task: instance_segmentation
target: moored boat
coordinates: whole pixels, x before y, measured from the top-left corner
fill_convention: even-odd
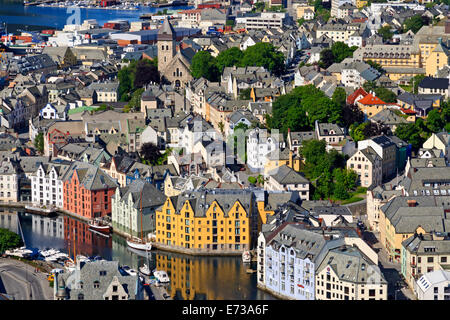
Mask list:
[[[127,239],[127,245],[131,248],[139,250],[148,251],[152,250],[152,246],[151,242],[144,241],[138,238],[129,238],[131,239]]]
[[[162,283],[166,283],[170,282],[170,278],[168,276],[167,272],[166,272],[162,270],[154,270],[153,274],[158,281],[158,282]]]
[[[100,232],[108,234],[111,232],[111,226],[102,220],[98,219],[93,219],[95,220],[91,220],[88,224],[90,229]]]
[[[251,255],[249,251],[244,251],[242,254],[242,259],[244,263],[250,263],[251,261]]]

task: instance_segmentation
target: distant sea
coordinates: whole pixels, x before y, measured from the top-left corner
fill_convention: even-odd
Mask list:
[[[55,29],[62,29],[68,23],[75,23],[70,18],[73,14],[71,9],[55,7],[24,6],[22,1],[0,0],[0,24],[6,22],[8,27],[8,32],[14,33],[18,30],[40,30],[48,28]],[[101,26],[107,21],[121,19],[130,21],[138,21],[141,14],[148,13],[155,13],[164,9],[173,10],[183,10],[193,8],[190,6],[178,7],[156,8],[142,6],[137,10],[92,9],[79,8],[80,16],[79,20],[81,24],[85,19],[96,19]]]

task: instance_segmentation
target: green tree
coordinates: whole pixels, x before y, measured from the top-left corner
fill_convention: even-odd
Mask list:
[[[250,100],[251,88],[247,88],[242,90],[241,90],[239,94],[239,99],[242,100]]]
[[[352,53],[359,47],[354,46],[350,47],[346,44],[343,42],[338,41],[338,42],[333,43],[331,49],[334,57],[334,61],[340,63],[338,62],[342,62],[345,58],[350,57],[354,54]]]
[[[157,165],[162,155],[159,149],[155,144],[151,143],[143,143],[141,147],[140,152],[140,156],[143,163],[147,163],[153,165]]]
[[[424,141],[425,141],[424,137],[421,136],[422,130],[420,129],[420,125],[416,125],[412,123],[408,123],[406,124],[401,124],[397,127],[395,131],[395,135],[399,138],[410,143],[415,150],[417,150],[422,147]]]
[[[318,64],[321,68],[327,69],[330,66],[335,62],[334,57],[334,56],[331,49],[328,48],[323,50],[320,53],[320,60]]]
[[[191,69],[191,73],[194,78],[199,78],[203,77],[209,80],[215,82],[219,80],[220,74],[218,69],[215,63],[215,60],[208,51],[198,51],[194,56],[192,60]]]
[[[389,26],[385,26],[378,29],[378,34],[382,37],[384,41],[391,40],[393,36],[393,32],[391,31],[391,27]]]
[[[367,137],[364,132],[366,127],[369,125],[369,121],[367,121],[365,122],[360,124],[355,122],[355,123],[350,126],[350,135],[355,142],[361,141],[366,139]]]
[[[417,14],[407,19],[406,18],[403,24],[403,31],[404,33],[410,30],[411,30],[415,33],[416,33],[423,27],[421,26],[428,25],[430,22],[430,18],[426,17],[428,16],[423,16],[419,14]]]
[[[256,184],[257,182],[257,178],[253,177],[254,176],[250,176],[249,175],[248,180],[251,184]]]
[[[233,47],[231,48],[220,52],[216,58],[216,65],[219,71],[222,72],[225,67],[240,66],[242,58],[244,54],[238,47]]]
[[[284,54],[276,49],[271,43],[259,42],[254,45],[249,47],[243,52],[243,56],[241,60],[241,66],[262,66],[271,72],[278,76],[282,74],[285,68],[284,59]]]
[[[0,254],[4,253],[7,250],[17,248],[23,246],[23,242],[20,236],[17,234],[8,230],[9,229],[0,228]]]
[[[397,101],[397,97],[395,94],[395,93],[388,89],[381,87],[375,88],[375,92],[377,97],[378,97],[385,102],[390,103],[396,103]]]
[[[298,24],[298,26],[301,26],[305,21],[305,19],[303,18],[301,18],[297,20]]]
[[[145,90],[144,88],[140,88],[133,92],[133,93],[128,103],[124,108],[124,112],[135,111],[140,111],[141,96]]]
[[[129,71],[128,67],[124,68],[122,68],[118,73],[119,85],[118,93],[120,101],[128,101],[130,98],[130,93],[133,87],[133,84],[132,75]]]
[[[37,150],[42,154],[44,151],[44,137],[42,132],[41,132],[37,134],[34,141],[34,145]]]
[[[432,132],[436,133],[440,131],[444,127],[444,123],[442,120],[441,115],[437,109],[434,109],[428,113],[426,121],[426,125],[428,129]]]
[[[336,102],[335,103],[343,108],[344,108],[346,104],[346,100],[347,96],[345,89],[342,87],[337,87],[333,93],[332,97],[332,101]]]
[[[425,77],[425,75],[420,74],[415,76],[414,76],[411,81],[413,86],[413,92],[414,94],[418,94],[418,87],[420,83]]]
[[[136,66],[133,83],[134,89],[142,87],[151,82],[158,83],[160,82],[160,77],[159,72],[157,68],[151,60],[147,59],[142,59],[144,60],[139,60]]]

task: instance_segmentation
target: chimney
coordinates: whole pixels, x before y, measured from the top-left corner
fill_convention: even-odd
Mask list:
[[[416,207],[417,205],[417,201],[415,200],[407,200],[408,207]]]

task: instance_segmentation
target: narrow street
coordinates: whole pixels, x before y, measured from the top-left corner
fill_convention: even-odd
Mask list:
[[[379,233],[375,233],[368,230],[363,231],[363,239],[376,251],[378,255],[379,267],[385,278],[388,282],[388,300],[416,300],[415,296],[411,289],[409,288],[403,279],[401,273],[401,264],[394,262],[390,262],[386,250],[382,245],[379,238]],[[361,216],[361,220],[363,221],[366,226],[368,225],[365,220],[367,216]]]

